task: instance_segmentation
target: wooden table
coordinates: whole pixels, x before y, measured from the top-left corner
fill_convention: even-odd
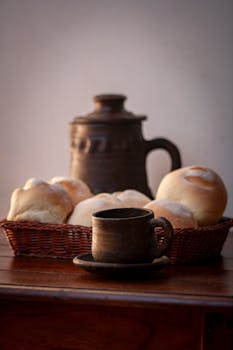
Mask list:
[[[229,234],[223,250],[223,258],[219,261],[186,266],[169,266],[149,278],[142,280],[109,280],[99,278],[82,270],[69,261],[23,257],[14,257],[4,235],[0,233],[0,350],[7,350],[77,350],[106,349],[119,350],[123,349],[132,350],[165,350],[169,349],[176,350],[228,350],[232,349],[233,265],[232,233]]]

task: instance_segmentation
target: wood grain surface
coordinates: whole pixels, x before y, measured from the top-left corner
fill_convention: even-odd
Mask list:
[[[232,233],[229,234],[223,250],[223,257],[217,261],[206,262],[201,264],[169,266],[157,273],[146,278],[132,279],[107,279],[96,276],[82,270],[73,264],[71,260],[61,260],[24,257],[14,257],[3,233],[0,233],[0,349],[5,350],[17,349],[52,350],[122,349],[163,350],[167,349],[180,350],[213,350],[222,349],[227,350],[232,348],[233,264]]]

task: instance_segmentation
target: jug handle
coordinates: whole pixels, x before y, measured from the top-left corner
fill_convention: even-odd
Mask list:
[[[153,150],[158,149],[165,149],[169,154],[170,155],[172,164],[171,165],[171,170],[174,170],[181,167],[182,165],[181,156],[178,148],[175,144],[168,140],[164,138],[157,138],[155,139],[149,140],[145,140],[145,148],[146,154]]]

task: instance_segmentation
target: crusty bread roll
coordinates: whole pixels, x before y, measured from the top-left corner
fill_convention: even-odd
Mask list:
[[[38,186],[38,185],[45,184],[45,182],[43,180],[35,178],[31,178],[29,179],[28,179],[24,185],[23,189],[27,189]]]
[[[56,224],[63,223],[71,212],[73,208],[72,202],[66,191],[58,184],[53,185],[38,179],[29,179],[25,184],[24,188],[17,188],[13,193],[11,197],[11,203],[9,212],[7,216],[7,220],[18,221],[34,221],[44,223]]]
[[[164,217],[168,220],[169,220],[173,227],[174,228],[195,228],[198,226],[197,222],[193,216],[193,214],[189,208],[180,203],[166,199],[159,199],[151,201],[143,208],[151,209],[154,213],[154,217]]]
[[[77,204],[73,211],[68,220],[68,224],[76,225],[80,225],[90,227],[92,224],[91,220],[92,214],[98,211],[102,210],[125,207],[124,206],[124,205],[119,199],[112,195],[107,193],[101,193],[91,198],[85,200]]]
[[[144,194],[136,190],[132,189],[128,189],[123,191],[114,192],[113,195],[122,201],[126,207],[130,207],[141,208],[145,205],[151,201],[151,199]]]
[[[216,224],[223,215],[227,201],[227,193],[224,184],[219,175],[218,175],[212,170],[208,168],[199,166],[189,166],[172,171],[164,177],[159,185],[156,196],[156,199],[170,199],[185,205],[192,211],[195,218],[200,226],[211,225]]]
[[[61,185],[67,192],[71,198],[73,205],[74,206],[80,202],[84,200],[93,196],[93,194],[87,184],[82,181],[83,180],[73,178],[71,177],[55,177],[50,180],[50,183],[54,184],[57,183]]]

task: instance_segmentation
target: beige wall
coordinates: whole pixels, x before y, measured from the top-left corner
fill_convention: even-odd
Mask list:
[[[156,136],[163,136],[176,142],[181,149],[184,165],[197,164],[213,168],[222,176],[230,196],[226,214],[233,216],[233,104],[232,99],[233,87],[232,0],[113,0],[0,0],[0,146],[1,150],[0,212],[1,218],[7,213],[11,192],[15,187],[22,186],[28,177],[38,177],[46,180],[56,175],[67,175],[69,171],[69,133],[68,124],[74,116],[93,110],[92,95],[104,92],[120,92],[129,96],[126,107],[134,112],[147,114],[149,118],[143,125],[145,138],[149,139]],[[169,169],[169,159],[162,150],[148,156],[148,170],[151,188],[155,191],[161,178]]]

